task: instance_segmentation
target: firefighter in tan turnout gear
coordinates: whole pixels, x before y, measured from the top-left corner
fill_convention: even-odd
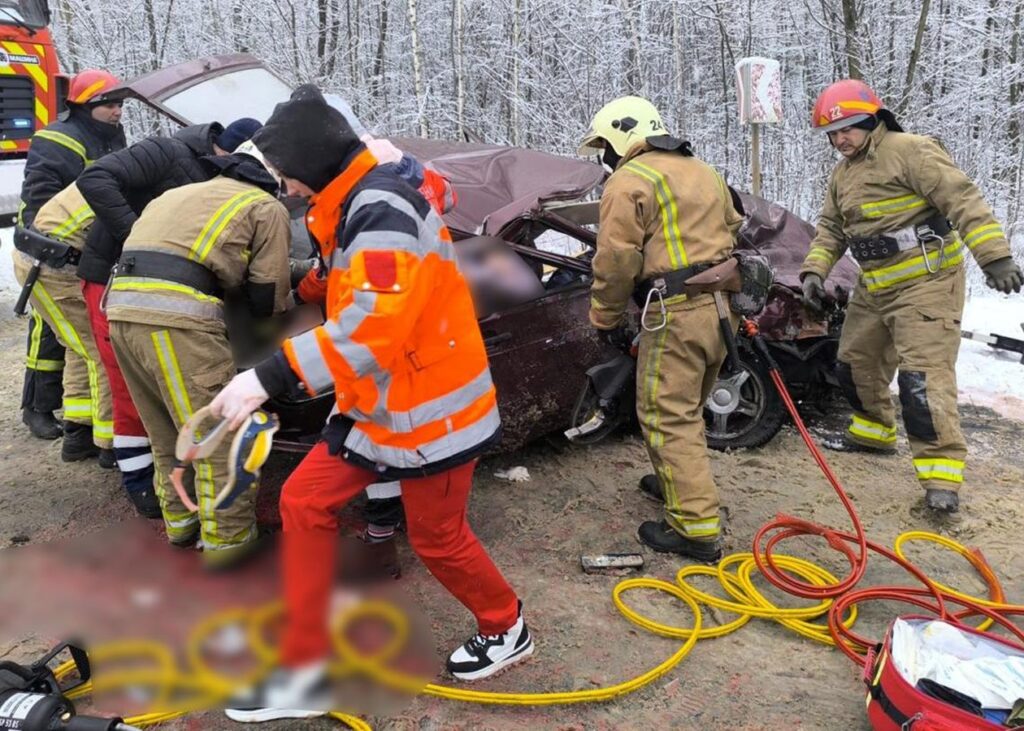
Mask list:
[[[815,104],[811,125],[827,133],[831,143],[844,157],[832,173],[815,237],[801,271],[805,304],[820,310],[824,282],[836,261],[848,250],[863,270],[847,310],[838,353],[838,377],[854,412],[844,440],[845,448],[893,454],[896,446],[895,412],[888,388],[896,371],[902,412],[916,471],[929,508],[939,511],[957,511],[967,449],[959,424],[955,371],[965,287],[964,261],[969,251],[984,271],[989,286],[1005,293],[1021,291],[1021,271],[1012,259],[1005,233],[973,182],[954,164],[943,147],[933,138],[904,133],[874,92],[863,81],[843,80],[825,89]]]
[[[51,328],[66,351],[66,361],[63,373],[64,413],[65,421],[91,433],[91,441],[98,449],[111,450],[113,431],[111,394],[106,373],[102,367],[75,268],[94,220],[94,214],[74,182],[52,197],[37,211],[30,227],[18,233],[18,237],[29,237],[28,246],[20,245],[13,253],[14,272],[20,284],[24,285],[34,262],[33,256],[19,249],[31,250],[31,244],[46,246],[47,238],[71,247],[60,262],[44,262],[40,264],[39,277],[32,288],[31,301],[33,308]]]
[[[201,158],[219,174],[210,180],[169,190],[148,205],[133,226],[112,279],[106,305],[112,342],[132,397],[151,440],[156,469],[156,490],[161,502],[167,534],[171,544],[191,548],[200,542],[205,566],[226,569],[250,555],[258,540],[252,489],[234,501],[229,508],[213,509],[213,500],[229,478],[229,440],[225,440],[209,458],[193,462],[191,473],[199,514],[189,512],[171,486],[169,476],[175,464],[175,443],[180,428],[192,414],[205,406],[236,374],[224,319],[224,295],[243,297],[253,316],[264,317],[284,311],[289,290],[289,216],[276,197],[277,182],[258,160],[259,152],[248,142],[232,155]]]
[[[702,408],[727,354],[712,295],[686,296],[681,282],[730,256],[742,219],[721,176],[691,153],[689,144],[667,135],[656,107],[639,97],[624,97],[608,103],[595,116],[578,152],[582,155],[598,153],[613,172],[606,182],[600,205],[600,228],[593,270],[591,321],[609,343],[626,350],[631,340],[624,326],[630,297],[647,306],[640,335],[636,394],[639,420],[656,474],[641,479],[640,490],[665,503],[665,520],[642,523],[637,538],[655,550],[676,553],[707,562],[720,557],[719,499],[706,446]]]

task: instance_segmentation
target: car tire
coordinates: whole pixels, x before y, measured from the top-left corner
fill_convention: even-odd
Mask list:
[[[721,373],[704,407],[707,446],[720,451],[758,447],[768,442],[777,434],[786,418],[785,408],[770,376],[767,364],[754,352],[742,348],[739,353],[741,368],[737,374]]]

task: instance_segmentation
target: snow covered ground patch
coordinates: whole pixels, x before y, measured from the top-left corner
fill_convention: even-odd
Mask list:
[[[1024,421],[1024,365],[1019,354],[995,349],[979,342],[962,340],[957,366],[958,389],[961,401],[991,408],[1006,417]],[[1024,320],[1024,295],[986,295],[972,297],[966,304],[962,321],[962,330],[985,334],[996,334],[1024,340],[1024,330],[1020,327]]]
[[[15,280],[11,255],[13,248],[13,227],[0,228],[0,298],[7,300],[9,295],[16,299],[20,287]]]

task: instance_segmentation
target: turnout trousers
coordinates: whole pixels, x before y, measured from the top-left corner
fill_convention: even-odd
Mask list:
[[[65,363],[65,350],[49,325],[36,310],[32,308],[28,326],[25,368],[21,408],[43,413],[51,413],[61,408],[63,393],[63,371]]]
[[[207,405],[236,372],[228,341],[224,334],[119,321],[111,321],[110,337],[130,393],[150,439],[155,463],[154,487],[160,501],[168,537],[172,542],[181,543],[198,532],[205,553],[235,549],[257,538],[254,507],[256,489],[250,490],[236,499],[228,509],[213,510],[213,500],[229,478],[228,463],[231,439],[225,439],[209,458],[195,461],[185,472],[184,486],[195,493],[198,514],[188,511],[171,485],[169,476],[175,465],[175,446],[179,430],[194,412]]]
[[[116,358],[110,339],[109,324],[101,307],[105,286],[80,279],[81,288],[100,359],[110,387],[113,419],[113,448],[126,492],[133,493],[148,490],[154,485],[154,470],[152,453],[148,436],[134,403]]]
[[[111,449],[113,436],[112,404],[108,379],[102,367],[77,277],[71,269],[42,268],[30,299],[35,313],[51,327],[61,345],[66,349],[63,377],[63,416],[66,421],[91,427],[94,444],[100,448]],[[31,266],[24,254],[15,251],[13,255],[15,276],[23,284]]]
[[[287,480],[281,492],[280,508],[283,524],[283,565],[286,620],[281,657],[285,666],[298,666],[329,655],[328,610],[335,572],[338,511],[365,488],[379,480],[379,476],[331,454],[322,440],[311,450]],[[500,634],[517,622],[518,598],[467,524],[467,504],[475,465],[474,461],[435,475],[401,481],[401,499],[405,508],[409,544],[438,581],[476,617],[480,634]]]
[[[957,491],[963,481],[964,463],[967,451],[959,421],[955,367],[960,341],[960,322],[964,303],[965,277],[962,265],[920,278],[905,287],[867,292],[862,283],[857,285],[848,307],[840,341],[837,369],[840,383],[853,411],[847,434],[854,442],[874,448],[893,449],[896,442],[895,411],[889,387],[896,372],[904,424],[912,452],[916,474],[922,487]]]
[[[683,536],[697,540],[716,540],[720,534],[719,496],[712,472],[704,431],[703,406],[711,392],[728,351],[719,326],[715,302],[709,294],[668,306],[665,326],[655,331],[641,330],[636,389],[637,412],[646,446],[664,495],[667,522]],[[648,313],[648,323],[656,316]]]

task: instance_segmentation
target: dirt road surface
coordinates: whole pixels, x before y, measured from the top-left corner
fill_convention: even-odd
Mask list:
[[[164,546],[158,525],[136,518],[119,489],[117,476],[90,464],[66,465],[59,460],[59,443],[33,440],[19,422],[24,326],[0,305],[0,421],[0,659],[29,660],[71,629],[100,640],[164,629],[173,637],[229,596],[257,601],[274,590],[273,557],[233,578],[203,576],[194,556]],[[659,664],[679,646],[677,641],[654,636],[625,622],[609,598],[617,577],[582,575],[579,554],[641,550],[633,537],[639,522],[657,517],[658,507],[640,496],[635,484],[648,465],[638,436],[625,434],[588,449],[549,443],[482,462],[470,507],[471,523],[522,597],[537,647],[530,661],[478,686],[496,692],[585,689],[618,683]],[[514,729],[865,729],[863,691],[856,668],[838,651],[795,636],[777,624],[755,620],[727,638],[701,641],[677,669],[645,689],[609,703],[555,708],[497,708],[420,697],[371,720],[375,729]],[[937,524],[924,513],[904,441],[895,459],[830,453],[874,541],[889,544],[906,529],[933,529],[981,549],[997,571],[1011,600],[1024,603],[1024,562],[1020,561],[1024,476],[1024,424],[999,418],[994,413],[966,406],[962,415],[972,450],[963,511],[955,518]],[[714,467],[729,514],[728,550],[747,551],[757,527],[779,511],[847,529],[845,514],[790,427],[763,450],[713,455]],[[471,618],[428,575],[399,537],[403,576],[396,584],[429,618],[438,661],[474,631]],[[912,556],[938,579],[974,593],[984,587],[961,558],[931,547],[916,546]],[[629,603],[656,619],[685,626],[691,622],[684,607],[665,597],[637,591]],[[858,630],[877,637],[901,606],[866,606]],[[170,729],[236,729],[218,713],[209,713],[167,724]],[[647,564],[642,574],[672,580],[681,561],[644,551]],[[268,466],[264,487],[270,500],[295,459],[277,455]],[[867,583],[907,583],[910,579],[878,559],[871,563]],[[810,543],[795,550],[839,572],[844,568],[826,548]],[[496,469],[523,464],[532,476],[528,483],[511,483],[492,476]],[[813,418],[815,430],[835,430],[840,418]],[[322,720],[305,723],[309,729],[336,729],[337,723]],[[779,603],[794,607],[800,603],[764,588]],[[728,622],[729,616],[708,612],[706,623]]]

